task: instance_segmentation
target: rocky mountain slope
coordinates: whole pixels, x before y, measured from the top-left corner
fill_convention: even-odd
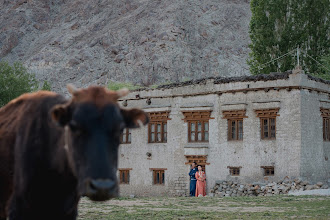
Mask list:
[[[50,82],[53,90],[64,93],[66,84],[70,82],[80,86],[86,86],[90,84],[107,84],[109,80],[149,85],[169,81],[174,82],[212,76],[233,76],[250,75],[246,62],[249,51],[248,46],[249,42],[248,27],[251,14],[248,0],[73,0],[0,0],[0,59],[11,62],[21,61],[32,71],[36,73],[38,80],[42,81],[46,80]]]

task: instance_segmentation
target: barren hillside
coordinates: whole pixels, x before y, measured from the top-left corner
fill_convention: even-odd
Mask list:
[[[249,51],[248,46],[249,41],[248,26],[251,15],[248,0],[117,0],[0,0],[0,59],[10,61],[21,61],[30,69],[37,74],[39,81],[48,80],[56,92],[64,92],[65,85],[70,82],[80,86],[86,86],[90,84],[106,84],[109,80],[130,82],[145,85],[169,81],[173,82],[211,76],[232,76],[249,75],[246,60]]]

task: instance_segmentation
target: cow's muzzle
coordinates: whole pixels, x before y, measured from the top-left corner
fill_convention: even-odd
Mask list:
[[[104,201],[118,196],[118,185],[116,181],[108,179],[90,179],[86,181],[85,189],[85,193],[84,194],[92,200],[95,201]]]

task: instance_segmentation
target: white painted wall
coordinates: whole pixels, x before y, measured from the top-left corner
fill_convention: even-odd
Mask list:
[[[265,179],[271,181],[282,180],[286,175],[291,178],[302,177],[315,181],[329,179],[330,162],[324,159],[330,157],[330,143],[323,142],[322,133],[322,119],[320,115],[320,99],[330,102],[329,98],[330,88],[329,84],[320,83],[307,79],[306,75],[297,72],[286,79],[263,81],[252,81],[215,84],[211,78],[205,84],[191,85],[169,89],[160,89],[137,91],[128,95],[128,108],[138,107],[148,111],[165,111],[170,110],[170,119],[168,123],[168,143],[154,144],[147,143],[147,126],[140,129],[132,130],[132,144],[122,144],[119,151],[119,168],[133,168],[130,172],[131,182],[127,185],[122,184],[120,190],[122,195],[134,194],[139,195],[171,195],[188,193],[189,185],[189,166],[184,163],[187,161],[184,155],[202,155],[207,154],[209,163],[206,167],[208,192],[214,185],[216,180],[234,180],[247,183],[265,180],[261,166],[275,166],[275,176]],[[190,110],[212,110],[210,122],[210,139],[209,143],[187,143],[187,124],[183,120],[182,110]],[[276,140],[260,140],[260,119],[256,117],[255,109],[276,108],[280,107],[277,125]],[[237,110],[246,109],[246,117],[243,122],[244,130],[243,141],[227,141],[227,120],[222,118],[222,110]],[[148,168],[165,168],[165,186],[156,186],[152,184],[152,172]],[[284,89],[267,91],[263,90],[231,93],[225,91],[251,88],[287,87],[296,85],[297,89],[288,90]],[[231,177],[227,166],[242,166],[240,177]],[[310,92],[298,88],[298,86],[305,86],[322,89],[329,94]],[[151,104],[147,106],[146,97],[151,97]],[[150,158],[146,155],[147,151],[153,154]],[[192,95],[190,94],[211,93],[204,95]],[[138,93],[141,99],[135,99]],[[217,92],[225,92],[219,96]]]

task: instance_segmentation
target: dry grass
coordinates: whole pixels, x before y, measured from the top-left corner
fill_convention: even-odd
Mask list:
[[[302,219],[330,219],[330,197],[312,196],[302,196],[298,197],[288,196],[275,196],[273,197],[247,197],[225,198],[211,198],[207,197],[203,198],[178,197],[174,198],[159,197],[145,198],[132,198],[134,199],[124,198],[114,199],[106,202],[94,203],[85,198],[81,200],[79,210],[79,220],[112,219],[204,219]]]

